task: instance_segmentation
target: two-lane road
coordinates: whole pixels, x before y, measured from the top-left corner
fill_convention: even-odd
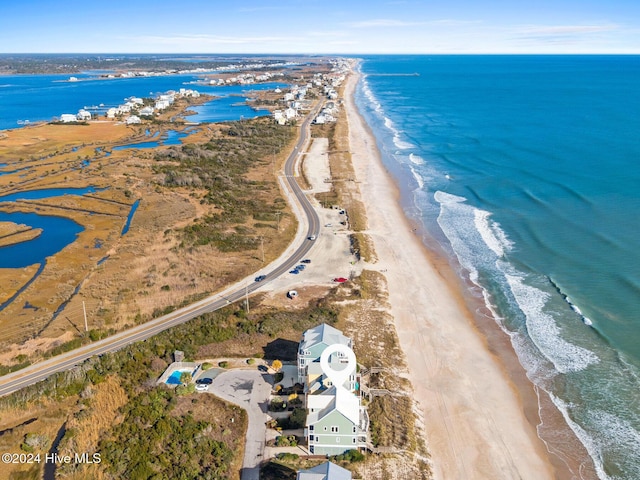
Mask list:
[[[320,226],[318,215],[295,180],[294,173],[297,160],[307,144],[310,135],[309,125],[319,109],[319,104],[305,119],[301,126],[298,142],[285,163],[285,173],[289,186],[304,214],[297,221],[308,225],[306,236],[297,249],[288,257],[278,264],[274,263],[262,282],[258,283],[246,279],[223,291],[151,321],[72,351],[32,365],[16,372],[0,377],[0,396],[6,395],[45,379],[52,374],[69,369],[95,355],[118,350],[132,343],[144,340],[172,327],[186,322],[204,313],[214,311],[243,298],[257,289],[288,271],[306,255],[314,243],[309,237],[318,235]]]

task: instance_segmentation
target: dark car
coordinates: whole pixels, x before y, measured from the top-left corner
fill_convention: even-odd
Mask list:
[[[312,263],[311,262],[311,260],[309,259],[305,259],[301,261],[301,263],[308,264]]]
[[[260,282],[267,278],[266,277],[265,275],[260,275],[255,278],[255,282]]]
[[[298,265],[296,268],[297,270],[301,270],[300,271],[305,269],[306,267],[307,266],[300,264],[302,265]]]
[[[196,384],[205,385],[210,385],[213,383],[213,379],[211,378],[201,378],[195,381]]]
[[[295,269],[294,269],[290,271],[289,272],[289,273],[294,274],[298,274],[300,273],[299,270]]]

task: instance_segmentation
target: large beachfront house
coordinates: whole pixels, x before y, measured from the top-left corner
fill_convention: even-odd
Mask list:
[[[304,332],[298,350],[298,382],[304,385],[310,386],[322,376],[322,372],[320,368],[320,358],[323,352],[327,347],[337,344],[345,345],[353,350],[353,343],[351,339],[343,335],[341,331],[324,323]],[[338,354],[333,354],[330,359],[330,365],[343,360]],[[354,384],[347,387],[350,391],[355,389],[355,378],[353,378]],[[307,378],[309,376],[313,377],[311,379]]]
[[[298,351],[298,376],[305,389],[305,407],[307,411],[306,427],[304,431],[310,453],[317,455],[337,455],[349,450],[366,446],[369,420],[366,409],[361,406],[357,391],[358,387],[356,369],[356,365],[348,366],[349,361],[342,352],[325,353],[330,368],[335,371],[342,371],[346,368],[351,369],[343,385],[334,385],[322,369],[320,359],[324,351],[331,346],[338,345],[351,349],[354,343],[340,331],[325,323],[304,332]]]

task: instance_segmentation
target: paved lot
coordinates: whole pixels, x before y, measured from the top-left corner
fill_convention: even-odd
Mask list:
[[[272,388],[271,375],[255,370],[233,370],[223,373],[216,377],[209,391],[221,398],[237,405],[246,410],[248,414],[248,427],[243,466],[240,480],[259,480],[259,465],[263,458],[266,433],[266,415],[270,393]]]

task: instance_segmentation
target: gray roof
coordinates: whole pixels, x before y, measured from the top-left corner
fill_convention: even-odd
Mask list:
[[[351,345],[351,339],[343,335],[341,331],[325,323],[323,323],[313,328],[309,329],[304,332],[300,346],[300,350],[305,350],[315,345],[322,343],[328,346],[331,345],[338,344]]]
[[[331,462],[326,462],[322,464],[307,470],[300,470],[297,475],[297,480],[352,480],[352,476],[351,472]]]

